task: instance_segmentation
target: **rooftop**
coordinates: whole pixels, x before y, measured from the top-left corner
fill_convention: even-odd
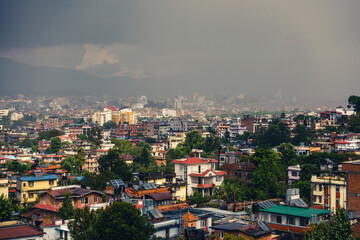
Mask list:
[[[31,225],[13,225],[11,226],[1,227],[0,230],[0,239],[8,239],[23,238],[35,236],[43,235],[46,233],[38,229]]]
[[[313,215],[316,215],[327,214],[331,212],[330,210],[317,209],[311,208],[303,208],[293,207],[280,205],[276,205],[272,207],[266,209],[260,208],[260,211],[265,212],[275,213],[279,214],[295,216],[300,217],[310,218],[312,214]]]
[[[59,178],[55,175],[42,175],[44,176],[34,177],[36,176],[24,177],[20,177],[18,178],[22,181],[37,181],[50,180],[54,180]]]
[[[174,163],[189,165],[194,164],[202,164],[214,162],[219,162],[215,159],[210,159],[195,157],[191,157],[186,159],[179,159],[171,161]]]

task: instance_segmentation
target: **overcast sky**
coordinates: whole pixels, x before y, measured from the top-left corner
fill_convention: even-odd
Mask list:
[[[360,0],[300,0],[296,1],[286,0],[261,0],[205,1],[192,0],[186,1],[155,0],[107,1],[92,0],[74,1],[11,1],[1,0],[0,5],[0,57],[35,66],[49,66],[75,69],[104,78],[117,76],[130,78],[134,81],[150,81],[155,80],[169,86],[169,92],[176,81],[189,86],[189,95],[196,90],[204,94],[250,94],[255,96],[274,95],[280,88],[286,96],[306,97],[315,95],[337,99],[346,99],[351,94],[360,94]]]

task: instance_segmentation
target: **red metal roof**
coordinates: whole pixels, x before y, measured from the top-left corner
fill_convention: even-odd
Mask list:
[[[37,204],[33,207],[35,208],[42,209],[42,210],[46,210],[54,212],[57,212],[58,208],[58,207],[53,206],[44,204],[39,204],[41,203]]]
[[[112,111],[118,111],[115,107],[111,106],[106,106],[106,108],[110,109]]]
[[[216,171],[208,169],[209,170],[204,171],[206,172],[200,173],[191,173],[188,175],[193,176],[204,177],[205,175],[211,171],[213,173],[217,175],[224,175],[228,174],[224,171]]]
[[[0,228],[0,239],[8,239],[23,238],[27,237],[43,235],[46,234],[45,232],[41,231],[30,225],[14,225],[8,227]]]
[[[197,187],[200,188],[209,188],[213,187],[213,184],[198,184]]]
[[[174,163],[185,164],[202,164],[212,162],[217,162],[217,160],[215,159],[202,159],[198,157],[190,157],[192,158],[188,158],[184,160],[175,160],[171,161]]]
[[[350,144],[350,142],[344,141],[339,141],[335,143],[339,144]]]

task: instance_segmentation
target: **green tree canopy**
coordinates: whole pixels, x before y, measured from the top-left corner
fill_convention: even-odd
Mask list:
[[[38,140],[49,140],[54,137],[57,137],[63,135],[63,132],[60,131],[56,129],[51,129],[53,130],[41,132],[38,137]]]
[[[98,161],[99,165],[99,171],[104,174],[108,172],[110,172],[114,173],[117,177],[123,179],[121,180],[127,181],[131,180],[132,176],[132,174],[129,168],[125,162],[121,159],[119,153],[114,149],[110,149],[106,155],[100,157]]]
[[[72,218],[74,214],[74,210],[71,197],[71,193],[70,192],[66,192],[63,202],[62,206],[58,209],[58,213],[60,217],[64,220],[67,220]]]
[[[50,145],[46,150],[47,153],[55,153],[59,152],[59,151],[61,148],[61,139],[58,137],[54,137],[50,139],[52,140],[51,141]]]
[[[271,123],[269,125],[268,129],[264,130],[256,135],[254,143],[259,147],[266,148],[271,148],[279,145],[284,142],[286,143],[290,142],[290,131],[287,123],[283,122],[278,119],[273,119]]]
[[[307,231],[304,235],[304,239],[309,240],[326,240],[330,239],[335,240],[352,240],[356,238],[354,238],[351,226],[350,221],[344,209],[338,209],[336,215],[331,217],[329,223],[322,222],[316,225],[312,225],[312,230]]]
[[[278,152],[279,152],[281,157],[282,163],[288,166],[291,165],[291,164],[298,155],[297,156],[297,151],[291,143],[282,143],[278,148]]]
[[[99,212],[95,222],[91,226],[92,231],[91,232],[90,237],[95,240],[100,239],[116,240],[120,239],[127,240],[145,240],[149,239],[155,232],[155,228],[151,223],[147,221],[146,217],[140,215],[140,213],[135,206],[125,202],[116,203],[118,202],[114,203],[108,208]]]
[[[2,193],[0,196],[0,222],[10,220],[11,217],[14,209],[10,198],[5,198],[5,197]]]
[[[348,99],[348,103],[353,106],[356,112],[359,113],[360,111],[360,96],[351,95]]]
[[[104,129],[110,129],[115,127],[116,125],[116,123],[112,121],[109,121],[103,124],[103,126]]]

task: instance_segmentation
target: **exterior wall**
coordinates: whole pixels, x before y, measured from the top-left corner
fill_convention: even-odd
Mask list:
[[[73,199],[73,204],[74,208],[78,208],[97,203],[103,203],[101,194],[93,193],[91,193],[81,198],[77,198]],[[64,199],[56,199],[49,194],[47,193],[48,194],[43,194],[40,198],[40,203],[53,206],[60,207],[61,207],[63,200]],[[95,203],[95,197],[97,197],[97,201]],[[87,197],[87,202],[85,205],[86,199]]]
[[[21,203],[30,202],[35,202],[37,198],[37,193],[41,191],[45,191],[51,188],[52,187],[56,187],[58,182],[58,179],[52,180],[47,180],[33,181],[33,186],[30,186],[29,181],[22,181],[19,179],[17,180],[16,193],[17,200]]]
[[[360,191],[360,160],[358,160],[354,161],[344,162],[342,165],[342,170],[347,172],[347,182],[348,186],[347,191],[347,196],[348,200],[347,205],[347,210],[355,210],[356,212],[356,216],[360,218],[360,195],[359,197]]]
[[[339,178],[339,179],[332,177],[331,178],[327,177],[320,177],[312,176],[311,180],[312,186],[312,203],[316,204],[323,205],[325,209],[328,209],[336,213],[336,209],[343,208],[347,209],[346,203],[347,199],[347,190],[346,183],[344,178]]]
[[[0,196],[3,195],[4,195],[5,198],[8,198],[8,179],[7,177],[5,178],[0,178]]]

